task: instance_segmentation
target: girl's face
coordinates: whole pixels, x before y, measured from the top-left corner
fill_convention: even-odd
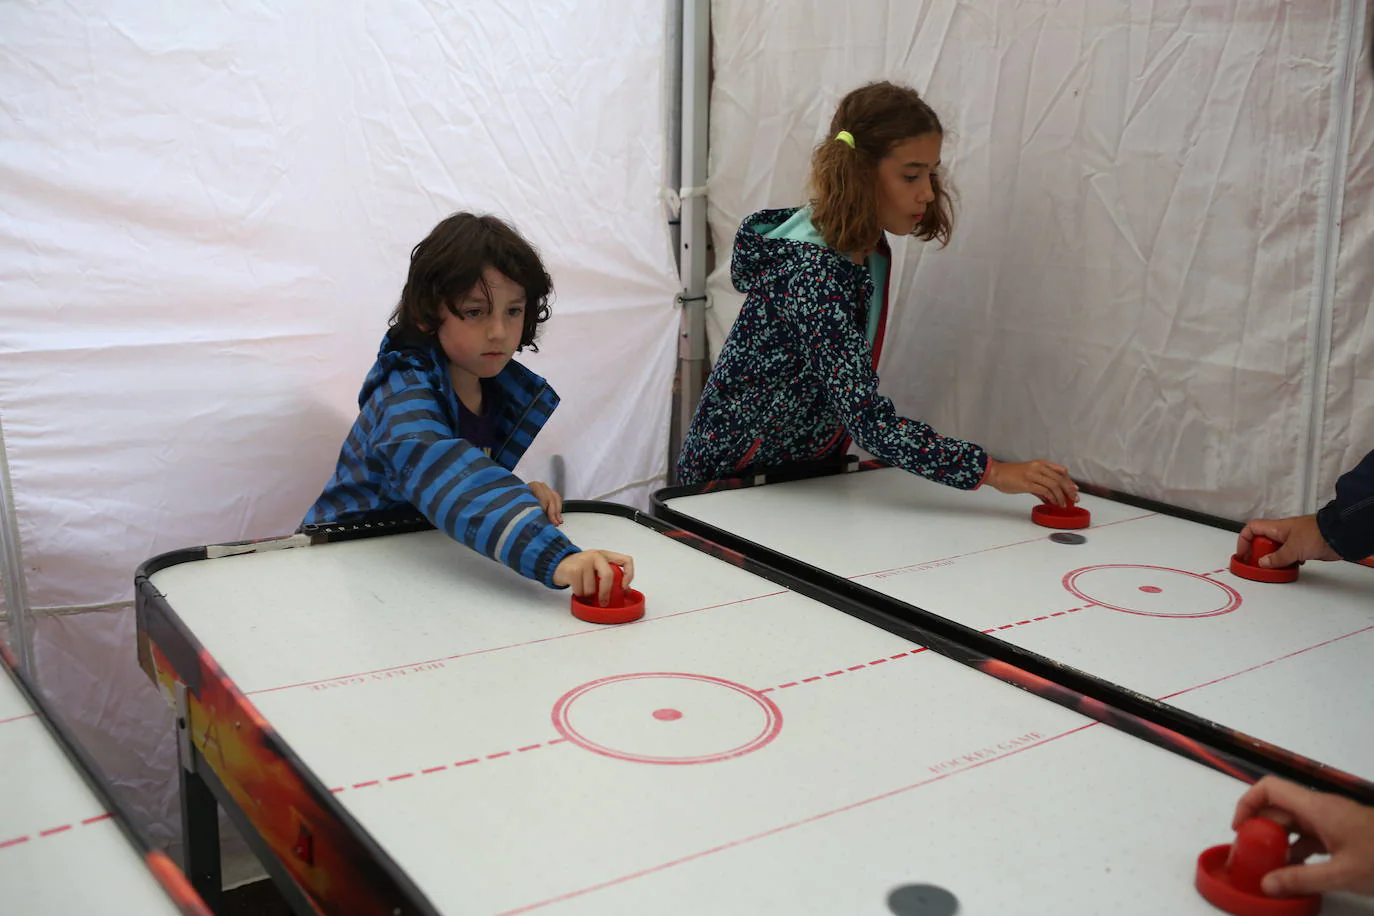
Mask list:
[[[927,206],[936,199],[930,176],[939,167],[943,139],[941,134],[932,132],[901,141],[895,145],[878,164],[877,180],[878,219],[882,229],[893,235],[903,236],[912,234],[924,215]]]

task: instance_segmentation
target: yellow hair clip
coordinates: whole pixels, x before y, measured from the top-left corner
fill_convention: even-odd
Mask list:
[[[852,148],[855,148],[855,141],[853,136],[848,130],[841,130],[835,135],[834,139],[843,142]]]

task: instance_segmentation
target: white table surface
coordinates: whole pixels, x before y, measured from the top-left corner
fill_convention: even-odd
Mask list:
[[[886,896],[897,885],[925,882],[946,888],[961,900],[960,913],[1214,913],[1191,886],[1197,853],[1230,838],[1229,820],[1242,783],[990,678],[623,518],[570,512],[565,527],[576,543],[632,553],[649,607],[644,621],[619,627],[588,626],[568,614],[568,594],[532,584],[433,531],[186,563],[152,576],[170,606],[307,765],[444,913],[887,913]],[[1374,906],[1332,898],[1326,913],[1374,913]]]
[[[1086,495],[1081,504],[1093,514],[1084,545],[1062,545],[1029,519],[1034,498],[1007,496],[986,487],[970,493],[943,487],[897,469],[883,469],[671,499],[668,508],[918,607],[1228,726],[1364,777],[1374,779],[1374,728],[1362,727],[1374,720],[1374,569],[1347,563],[1308,563],[1295,584],[1265,584],[1234,577],[1227,569],[1237,536],[1230,532]]]

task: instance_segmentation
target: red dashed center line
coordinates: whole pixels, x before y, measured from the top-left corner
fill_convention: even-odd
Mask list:
[[[982,554],[1044,541],[1044,534],[1034,538],[990,547],[961,554],[938,558],[893,568],[862,573],[847,577],[852,580],[875,576],[885,576],[908,571],[916,571],[933,564],[942,564]],[[1158,513],[1151,512],[1092,526],[1094,530],[1156,517]]]
[[[39,831],[35,834],[23,835],[0,841],[0,850],[24,844],[36,839],[46,838],[71,831],[79,826],[89,826],[110,819],[113,815],[108,812],[76,822],[57,826]]]
[[[1076,613],[1096,607],[1095,603],[1056,612],[982,630],[981,632],[985,634],[1006,630]]]
[[[329,789],[331,793],[336,794],[349,790],[359,790],[397,782],[421,776],[433,775],[451,770],[473,765],[486,761],[496,760],[566,742],[567,738],[558,738],[549,741],[522,746],[515,749],[459,760],[451,764],[442,764],[408,772],[404,772],[381,779],[375,779],[354,783],[350,786],[340,786]]]
[[[858,671],[904,658],[913,656],[930,650],[924,647],[873,660],[868,662],[830,671],[822,675],[812,676],[796,681],[791,681],[772,687],[761,688],[757,692],[761,694],[779,690],[784,690],[804,684],[812,683]]]

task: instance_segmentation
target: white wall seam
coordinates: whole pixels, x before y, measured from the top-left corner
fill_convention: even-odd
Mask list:
[[[1351,115],[1354,105],[1355,71],[1363,40],[1366,0],[1342,0],[1334,92],[1330,95],[1332,139],[1328,164],[1328,184],[1323,217],[1318,222],[1316,281],[1314,285],[1314,305],[1309,315],[1308,338],[1310,351],[1304,383],[1308,400],[1307,451],[1302,476],[1300,513],[1313,513],[1318,507],[1326,400],[1332,347],[1334,313],[1345,187],[1351,143]]]
[[[18,659],[20,668],[27,674],[32,674],[32,641],[29,628],[27,592],[17,520],[4,438],[3,422],[0,422],[0,580],[3,584],[6,607],[6,618],[10,639]]]

